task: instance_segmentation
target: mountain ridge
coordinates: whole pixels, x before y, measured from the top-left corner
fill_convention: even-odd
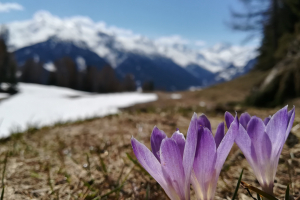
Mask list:
[[[179,36],[164,37],[153,39],[134,33],[129,30],[111,26],[107,26],[104,22],[95,22],[86,17],[80,17],[60,18],[44,11],[35,14],[33,18],[25,21],[13,22],[7,25],[10,33],[9,42],[10,49],[15,50],[18,63],[23,63],[27,58],[40,54],[38,57],[46,62],[52,62],[59,57],[50,52],[52,46],[46,43],[50,41],[61,48],[55,48],[55,54],[62,48],[61,56],[69,56],[73,59],[79,57],[84,58],[85,64],[99,65],[99,68],[106,63],[113,67],[119,73],[129,72],[133,74],[139,84],[147,79],[155,81],[158,76],[154,74],[160,74],[164,73],[166,78],[170,73],[174,76],[179,76],[183,74],[186,79],[185,87],[177,83],[174,87],[165,85],[162,79],[156,84],[158,88],[169,88],[167,89],[176,88],[181,90],[186,89],[192,86],[199,86],[204,87],[227,80],[223,78],[216,80],[220,74],[227,74],[226,70],[235,71],[240,75],[247,72],[247,70],[237,70],[243,68],[249,61],[255,57],[254,47],[245,47],[221,43],[209,48],[199,48],[191,47],[191,44]],[[146,65],[146,61],[153,64],[152,70],[156,70],[150,78],[142,75],[140,71],[136,70],[140,64]],[[37,51],[41,45],[48,45],[48,50]],[[133,62],[134,66],[127,65],[134,60],[133,55],[139,61]],[[165,71],[165,67],[176,71],[177,72]],[[236,77],[235,75],[229,74],[230,77]],[[29,55],[25,55],[25,49]],[[159,62],[163,58],[165,62]],[[69,47],[71,52],[67,52]],[[44,53],[49,55],[40,55]],[[97,61],[92,62],[93,59]],[[180,66],[183,70],[179,69]]]

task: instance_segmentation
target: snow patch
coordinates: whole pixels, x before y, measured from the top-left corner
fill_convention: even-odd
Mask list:
[[[1,124],[0,129],[0,137],[7,137],[14,131],[23,131],[31,125],[39,127],[53,124],[57,122],[72,121],[92,117],[98,117],[118,113],[120,108],[140,103],[148,102],[157,100],[157,94],[145,94],[134,92],[107,94],[91,94],[70,89],[53,86],[45,86],[41,85],[20,83],[19,86],[20,93],[0,102],[0,120]]]
[[[50,72],[55,72],[56,71],[56,67],[55,66],[52,62],[47,62],[49,63],[45,63],[43,66],[43,68]]]
[[[181,99],[182,97],[182,95],[180,94],[174,93],[170,95],[171,99]]]
[[[0,93],[0,100],[3,99],[5,99],[9,97],[10,95],[6,93]]]
[[[83,71],[86,70],[87,66],[86,68],[86,62],[84,58],[80,56],[79,55],[76,59],[76,61],[79,71]]]

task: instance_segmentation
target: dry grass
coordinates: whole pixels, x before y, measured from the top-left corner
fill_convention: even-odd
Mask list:
[[[229,104],[224,107],[220,106],[221,99],[231,102],[237,102],[250,91],[250,87],[233,82],[226,85],[221,85],[201,91],[193,92],[181,92],[182,99],[172,100],[169,93],[159,93],[160,99],[156,102],[134,106],[123,110],[121,114],[101,118],[43,128],[39,130],[32,128],[25,133],[17,134],[1,142],[0,157],[0,171],[3,170],[5,157],[8,154],[8,160],[4,178],[5,190],[5,200],[27,199],[84,199],[88,200],[105,199],[167,199],[159,185],[146,173],[135,164],[135,160],[130,143],[131,135],[150,147],[150,135],[155,124],[170,136],[178,127],[185,135],[191,116],[195,110],[200,115],[203,111],[210,119],[214,130],[223,119],[223,109],[236,110],[245,110],[260,117],[266,117],[277,109],[259,109],[243,107],[242,104]],[[294,137],[288,141],[291,147],[285,146],[280,161],[275,186],[275,194],[282,199],[287,184],[290,184],[292,193],[299,196],[300,184],[300,146]],[[218,187],[215,199],[231,199],[234,190],[241,170],[245,169],[243,181],[258,187],[257,181],[239,149],[234,146],[224,166],[218,183]],[[246,191],[240,188],[238,199],[250,199]],[[293,129],[296,138],[300,136],[300,129]],[[295,125],[300,123],[300,119],[297,114]],[[198,104],[205,101],[205,106]],[[258,75],[254,75],[259,79]]]

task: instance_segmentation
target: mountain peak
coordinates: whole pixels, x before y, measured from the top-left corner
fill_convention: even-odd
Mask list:
[[[105,58],[108,63],[115,68],[123,59],[126,54],[130,52],[151,57],[157,55],[170,59],[181,67],[185,67],[192,63],[196,64],[210,71],[214,72],[222,70],[232,63],[236,66],[244,66],[248,61],[256,56],[255,47],[245,47],[232,45],[225,43],[220,43],[210,48],[199,47],[194,45],[195,41],[191,41],[176,35],[151,39],[140,34],[137,34],[128,29],[124,29],[113,26],[108,26],[103,22],[95,22],[88,17],[78,16],[66,18],[61,18],[52,14],[47,11],[39,11],[29,20],[14,22],[7,24],[10,34],[9,46],[14,50],[46,41],[50,38],[56,38],[57,41],[69,41],[81,48],[86,48],[94,52],[100,57]]]
[[[36,21],[40,21],[49,19],[53,19],[54,18],[58,19],[60,18],[56,17],[49,12],[44,10],[39,10],[41,11],[38,11],[34,14],[33,19]]]

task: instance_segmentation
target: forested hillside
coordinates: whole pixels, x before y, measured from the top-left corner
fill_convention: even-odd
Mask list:
[[[260,106],[274,106],[282,104],[288,99],[300,96],[299,70],[300,66],[300,0],[269,0],[265,1],[247,0],[241,0],[241,1],[248,11],[247,13],[241,13],[233,11],[233,23],[231,24],[233,29],[249,32],[249,38],[254,37],[254,38],[262,34],[262,39],[261,44],[258,50],[258,55],[255,70],[259,70],[264,71],[271,70],[269,76],[258,86],[254,89],[251,95],[247,98],[246,102],[251,105]]]

